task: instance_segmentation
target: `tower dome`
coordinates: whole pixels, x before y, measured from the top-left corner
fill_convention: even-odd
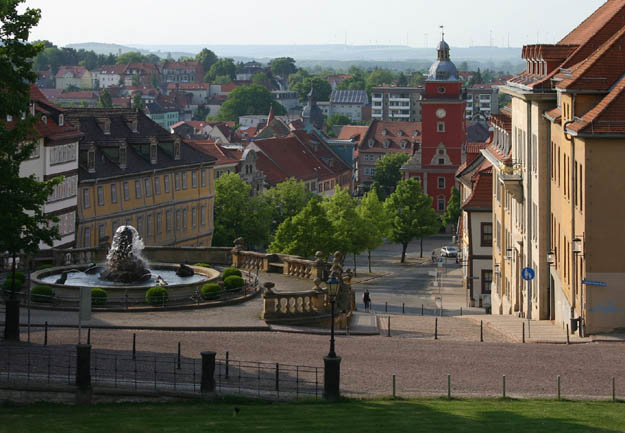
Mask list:
[[[459,78],[457,69],[455,65],[450,59],[450,47],[444,39],[444,32],[440,41],[437,47],[437,53],[438,51],[437,59],[430,68],[427,80],[438,81],[458,81]]]

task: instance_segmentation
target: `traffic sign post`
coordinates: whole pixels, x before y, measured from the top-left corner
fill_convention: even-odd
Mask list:
[[[530,268],[531,267],[527,267],[523,269],[521,273],[522,278],[527,281],[532,281],[535,277],[535,273],[534,269]]]
[[[535,277],[535,270],[530,267],[526,267],[521,271],[521,275],[524,280],[528,282],[527,297],[527,308],[526,315],[528,327],[528,338],[531,338],[530,324],[529,320],[530,316],[531,300],[530,302],[531,282]]]

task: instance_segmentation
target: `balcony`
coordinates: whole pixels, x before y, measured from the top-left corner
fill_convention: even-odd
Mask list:
[[[517,163],[511,164],[513,165],[500,164],[499,169],[499,176],[505,187],[513,196],[517,201],[521,202],[523,199],[523,166]]]

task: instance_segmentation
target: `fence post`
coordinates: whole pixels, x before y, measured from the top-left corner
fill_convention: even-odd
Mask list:
[[[561,398],[561,379],[559,374],[557,377],[557,400],[560,400]]]
[[[216,384],[214,375],[215,371],[215,364],[216,352],[212,351],[201,352],[202,361],[201,384],[201,393],[203,399],[211,400],[215,398],[215,392]]]
[[[392,377],[392,394],[394,400],[396,397],[396,374],[393,374]]]
[[[506,397],[506,375],[503,375],[502,380],[502,395],[505,400]]]
[[[279,363],[276,363],[275,374],[275,389],[277,393],[278,398],[279,400],[279,391],[280,393],[279,386]]]
[[[451,399],[451,376],[449,373],[447,376],[447,398],[450,399]]]
[[[525,322],[523,322],[522,325],[522,343],[525,343]]]
[[[615,381],[615,377],[612,377],[612,401],[615,402],[616,400],[616,390]]]
[[[391,337],[391,319],[390,314],[387,319],[388,319],[388,326],[387,333],[387,337]]]
[[[438,322],[438,318],[436,316],[435,321],[435,328],[434,339],[437,340],[438,338],[437,326]]]
[[[569,324],[567,322],[566,327],[566,341],[567,345],[570,344],[569,328]]]
[[[89,326],[88,330],[87,339],[87,344],[90,345],[91,343],[91,329]]]
[[[229,377],[229,353],[227,350],[226,354],[225,371],[225,379],[228,379]]]
[[[422,304],[421,309],[421,316],[424,316],[424,304]]]
[[[480,342],[481,342],[485,341],[483,339],[483,322],[481,319],[480,324]]]
[[[385,312],[388,312],[388,302],[385,302]]]
[[[464,308],[460,307],[460,316],[463,316],[463,309]]]
[[[135,360],[136,360],[136,333],[133,333],[132,351],[132,359]]]
[[[405,303],[402,303],[402,314],[405,314]]]
[[[45,321],[44,328],[44,346],[47,346],[48,342],[48,323],[49,322]]]
[[[80,404],[89,403],[91,402],[91,396],[92,390],[90,369],[91,347],[90,345],[84,345],[80,344],[76,346],[76,383],[77,387],[76,396],[76,402]]]
[[[180,370],[181,368],[181,343],[179,340],[178,344],[177,361],[177,369]]]

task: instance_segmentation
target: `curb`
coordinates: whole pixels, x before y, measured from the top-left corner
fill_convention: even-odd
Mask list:
[[[184,332],[271,332],[270,326],[253,326],[227,327],[173,326],[169,327],[163,326],[142,326],[120,325],[82,325],[82,329],[119,330],[142,330],[161,331]],[[78,325],[62,324],[54,324],[48,323],[48,328],[78,329]],[[44,328],[46,324],[30,324],[31,328]],[[21,329],[26,328],[26,325],[22,324],[20,326]],[[4,326],[5,322],[0,322],[0,326]]]

